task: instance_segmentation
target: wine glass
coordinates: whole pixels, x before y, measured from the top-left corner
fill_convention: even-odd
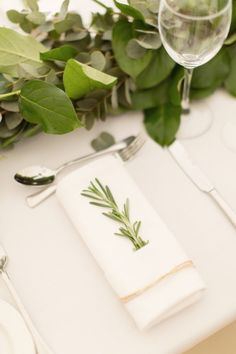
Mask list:
[[[222,47],[230,28],[232,12],[232,0],[161,0],[160,4],[158,24],[159,22],[159,30],[163,45],[170,56],[179,64],[185,68],[185,77],[183,87],[181,125],[178,134],[178,138],[192,138],[202,134],[210,127],[212,120],[212,115],[207,105],[201,102],[195,103],[190,107],[189,96],[192,77],[194,68],[204,64],[212,59]]]

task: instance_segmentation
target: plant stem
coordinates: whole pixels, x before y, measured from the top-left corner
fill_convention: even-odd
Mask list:
[[[185,75],[183,91],[182,102],[182,113],[185,114],[189,114],[190,112],[190,92],[192,77],[193,73],[193,69],[189,69],[185,68]]]
[[[144,241],[139,235],[139,231],[141,224],[140,220],[133,223],[131,222],[129,214],[129,200],[127,199],[124,205],[123,210],[120,210],[108,186],[103,186],[99,180],[95,178],[95,182],[91,182],[89,187],[80,194],[85,197],[89,198],[92,200],[90,204],[105,208],[111,210],[108,212],[104,212],[103,215],[111,219],[116,222],[122,225],[121,226],[118,233],[115,233],[115,235],[122,237],[128,238],[133,244],[136,251],[148,244],[148,241]]]
[[[5,94],[1,94],[0,96],[0,100],[4,98],[16,95],[19,95],[21,91],[22,90],[16,90],[18,91],[13,91]]]
[[[108,10],[111,9],[111,8],[107,6],[98,0],[93,0],[93,2],[97,3],[99,5]]]

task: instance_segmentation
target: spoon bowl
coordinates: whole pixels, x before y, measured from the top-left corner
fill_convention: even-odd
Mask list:
[[[51,183],[55,180],[56,175],[56,171],[52,170],[43,166],[39,166],[35,165],[34,166],[30,166],[23,169],[16,173],[14,177],[16,181],[22,184],[27,185],[40,186],[47,185]]]

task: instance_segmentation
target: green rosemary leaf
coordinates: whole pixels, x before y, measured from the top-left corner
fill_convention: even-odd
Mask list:
[[[139,232],[141,225],[141,221],[136,221],[132,224],[129,213],[129,199],[127,198],[124,204],[123,211],[120,210],[110,189],[108,185],[104,186],[96,177],[94,182],[91,181],[89,187],[82,191],[81,195],[87,198],[99,201],[90,201],[90,204],[96,206],[110,209],[110,212],[102,212],[103,215],[120,224],[119,233],[115,233],[116,236],[124,237],[130,240],[133,244],[135,250],[138,250],[146,245],[147,245],[148,241],[145,241],[140,237]]]
[[[129,199],[127,199],[125,204],[124,205],[124,213],[128,220],[129,218]]]
[[[95,180],[105,195],[106,195],[106,190],[101,183],[96,177]]]
[[[81,193],[81,195],[95,200],[101,200],[101,199],[92,195],[85,193]]]
[[[96,202],[90,202],[91,205],[93,205],[101,207],[110,208],[110,206],[108,205]]]
[[[106,193],[108,197],[114,204],[115,206],[116,204],[116,203],[111,191],[109,187],[108,186],[104,187],[106,188]]]
[[[114,215],[110,213],[102,213],[103,215],[111,219],[116,221],[120,221],[121,220]]]

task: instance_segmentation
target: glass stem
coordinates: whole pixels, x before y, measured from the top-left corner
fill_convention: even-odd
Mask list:
[[[190,112],[190,92],[191,84],[193,73],[193,69],[189,69],[185,68],[185,74],[183,91],[182,100],[182,113],[185,114],[189,114]]]

